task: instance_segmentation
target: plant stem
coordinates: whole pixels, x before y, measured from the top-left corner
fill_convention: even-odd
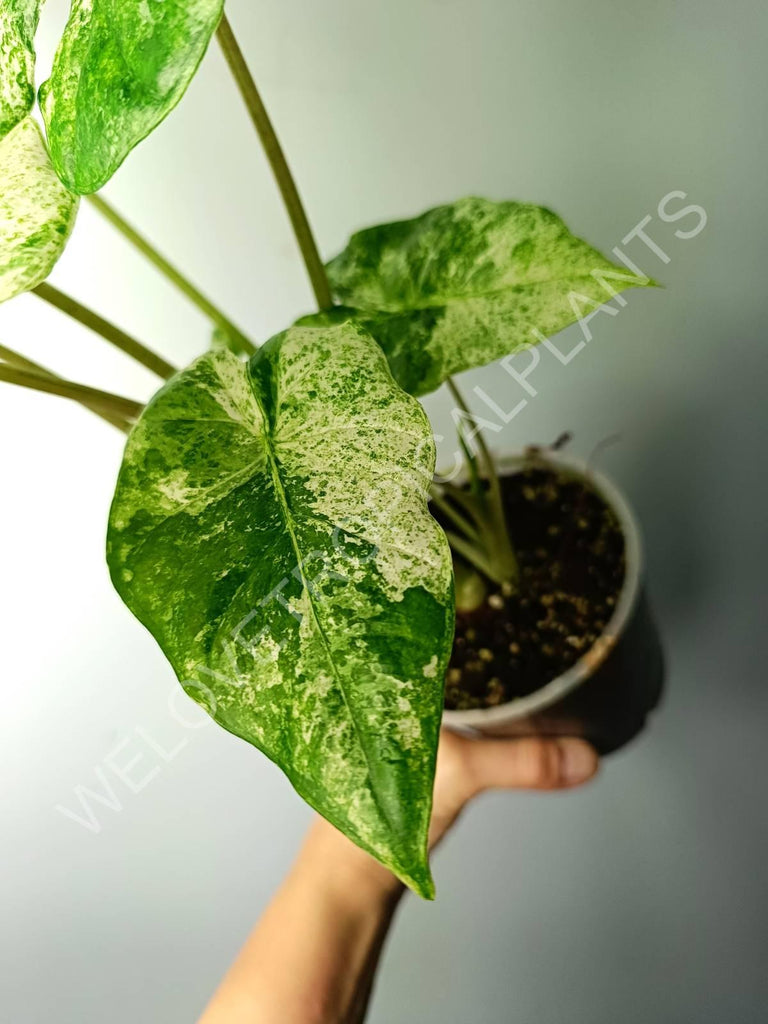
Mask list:
[[[486,500],[485,492],[482,486],[478,470],[477,461],[475,454],[471,452],[461,429],[457,429],[457,435],[467,466],[469,475],[470,491],[472,495],[485,504]]]
[[[448,518],[469,538],[474,541],[480,541],[480,535],[471,521],[464,516],[457,510],[433,487],[430,494],[430,501]]]
[[[47,283],[42,283],[33,290],[36,295],[98,334],[162,378],[169,379],[176,373],[176,369],[161,357],[120,329],[74,299]]]
[[[491,580],[498,580],[498,576],[495,572],[491,563],[475,546],[462,537],[446,529],[445,534],[452,550],[461,556],[471,565]]]
[[[480,451],[484,470],[489,486],[492,490],[498,488],[498,480],[493,459],[480,430],[478,430],[475,434]],[[449,376],[446,379],[446,383],[453,397],[466,419],[473,419],[472,415],[453,378]]]
[[[127,398],[52,376],[48,376],[0,363],[0,381],[71,399],[103,412],[111,413],[133,420],[137,419],[143,409],[143,405]]]
[[[272,124],[227,17],[223,14],[217,30],[217,37],[223,53],[261,142],[281,193],[302,255],[318,306],[320,310],[331,308],[333,302],[325,270],[319,255],[312,231],[293,177]]]
[[[104,199],[98,195],[93,194],[87,197],[94,207],[130,242],[171,282],[205,314],[216,324],[238,341],[242,350],[252,355],[256,350],[253,344],[228,317],[209,300],[139,233]]]
[[[56,374],[4,345],[0,345],[0,360],[11,366],[54,380],[62,380]],[[127,434],[131,427],[130,421],[123,417],[103,410],[98,406],[82,400],[82,404],[104,420]]]
[[[499,567],[499,571],[503,579],[515,584],[519,576],[519,568],[509,532],[498,475],[493,458],[479,429],[474,435],[477,439],[482,467],[488,486],[489,525],[495,548],[493,556]],[[473,419],[472,415],[453,378],[449,376],[446,382],[453,397],[466,419]],[[470,454],[465,440],[462,445],[472,470]],[[460,441],[462,437],[460,429]]]

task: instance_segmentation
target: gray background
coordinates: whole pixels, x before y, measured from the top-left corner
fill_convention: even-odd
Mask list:
[[[385,4],[233,0],[228,9],[293,162],[325,255],[334,254],[350,230],[471,193],[538,201],[559,210],[573,229],[608,251],[648,213],[648,230],[671,257],[667,266],[635,240],[625,250],[666,289],[633,294],[619,316],[593,319],[594,340],[565,367],[547,353],[531,378],[538,395],[493,442],[501,451],[572,428],[580,454],[617,431],[622,437],[599,461],[626,489],[644,524],[652,593],[671,663],[668,696],[648,735],[605,765],[600,780],[579,795],[488,795],[471,808],[436,859],[437,903],[406,902],[387,950],[371,1016],[375,1024],[754,1023],[767,1014],[766,921],[764,523],[766,64],[767,9],[757,2],[591,0],[390,0]],[[112,594],[103,563],[104,522],[121,451],[121,437],[78,407],[3,387],[0,396],[2,712],[0,719],[3,1019],[20,1023],[192,1021],[288,866],[309,814],[274,767],[249,747],[214,727],[187,728],[196,711],[182,696],[171,713],[172,674],[152,641]],[[260,340],[312,307],[310,294],[271,181],[215,45],[181,106],[115,177],[105,193]],[[76,234],[52,279],[182,363],[206,345],[206,323],[84,205]],[[0,312],[2,339],[76,378],[142,398],[152,393],[151,376],[28,296]],[[660,198],[675,189],[707,209],[708,225],[698,237],[682,241],[655,213]],[[98,835],[55,807],[80,813],[75,787],[101,788],[105,778],[114,789],[113,809],[94,803]],[[512,379],[491,367],[466,376],[508,409],[525,394]],[[50,0],[41,34],[41,65],[48,63],[66,5]],[[438,429],[447,434],[447,397],[440,393],[426,401]],[[147,783],[133,794],[113,770],[140,755],[129,776]],[[557,340],[564,352],[579,342],[578,328]]]

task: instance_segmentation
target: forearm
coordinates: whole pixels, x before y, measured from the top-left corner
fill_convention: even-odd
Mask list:
[[[403,888],[389,872],[320,818],[312,828],[294,866],[198,1024],[360,1024],[363,1018],[380,951]],[[478,793],[490,788],[567,788],[586,782],[597,770],[597,754],[582,739],[473,739],[443,732],[438,760],[430,838],[432,848],[450,827],[465,804]]]
[[[205,1024],[357,1024],[363,1017],[380,951],[403,888],[393,876],[324,821],[318,820],[310,831],[298,859],[199,1022]]]

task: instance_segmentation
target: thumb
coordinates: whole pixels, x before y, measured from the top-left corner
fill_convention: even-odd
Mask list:
[[[475,793],[492,788],[521,788],[550,790],[577,786],[587,781],[596,773],[598,766],[598,754],[585,740],[573,738],[546,738],[536,737],[512,739],[466,739],[467,746],[464,752],[466,770]]]

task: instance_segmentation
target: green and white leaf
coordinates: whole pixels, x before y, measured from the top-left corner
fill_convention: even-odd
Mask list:
[[[135,145],[145,138],[179,102],[199,66],[222,13],[224,0],[73,0],[70,16],[56,54],[50,79],[41,86],[40,102],[46,124],[53,163],[64,183],[81,195],[96,191],[109,179]]]
[[[35,101],[34,75],[35,58],[34,38],[38,23],[41,0],[0,0],[0,139],[30,113]]]
[[[30,118],[25,118],[0,143],[0,302],[33,288],[47,277],[64,249],[75,221],[78,199],[61,184],[50,162],[39,126]]]
[[[293,328],[264,345],[248,364],[224,348],[207,353],[167,384],[150,403],[129,438],[110,517],[108,559],[113,581],[123,599],[159,642],[188,693],[209,709],[224,728],[254,744],[282,768],[300,794],[325,817],[424,896],[433,895],[426,848],[444,676],[452,641],[454,617],[451,560],[446,538],[426,508],[435,455],[430,427],[420,404],[396,386],[380,348],[358,325],[317,329]]]
[[[353,235],[346,249],[326,266],[331,286],[345,310],[331,312],[330,319],[336,322],[352,315],[361,321],[383,347],[396,380],[409,392],[418,396],[434,390],[450,375],[485,364],[538,343],[540,335],[551,336],[587,314],[627,287],[653,284],[649,279],[634,276],[623,266],[616,266],[584,241],[572,235],[561,219],[546,208],[517,202],[493,202],[478,198],[468,198],[432,210],[415,219],[372,227]],[[304,318],[303,324],[328,322],[328,313],[316,319]]]

